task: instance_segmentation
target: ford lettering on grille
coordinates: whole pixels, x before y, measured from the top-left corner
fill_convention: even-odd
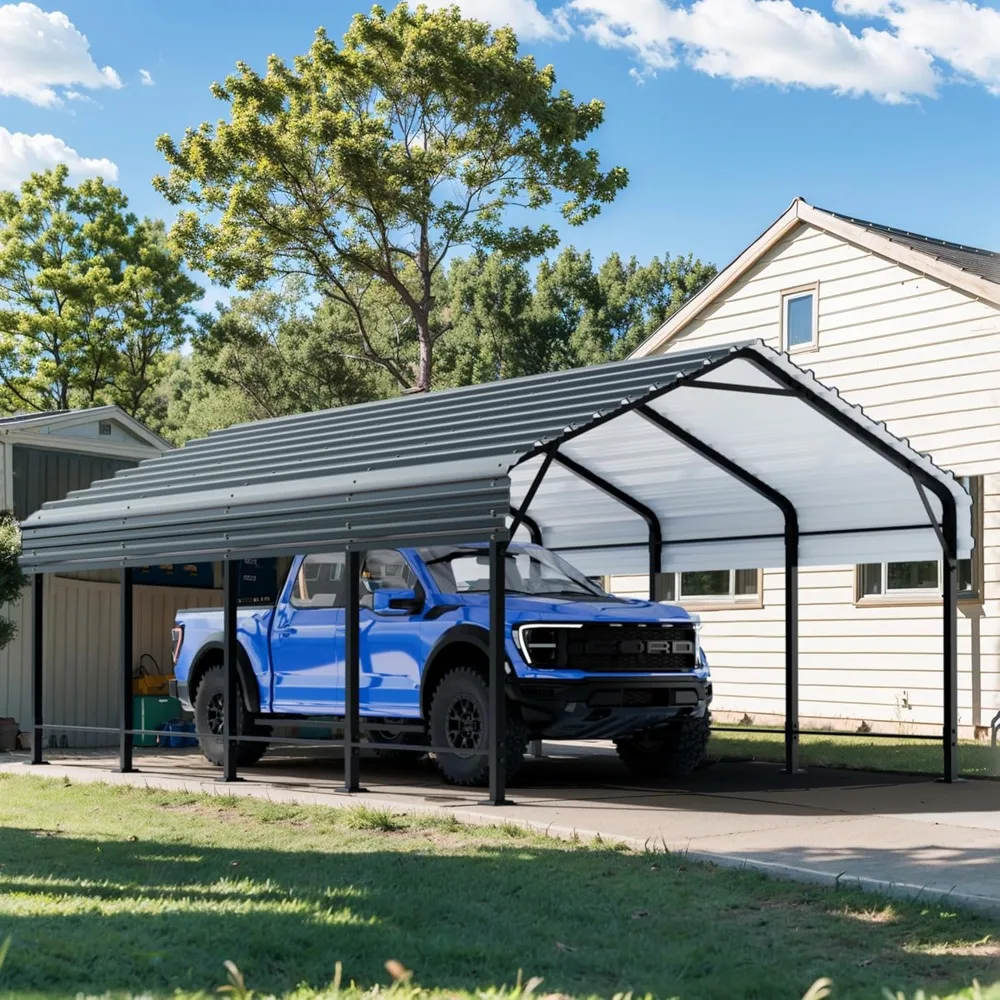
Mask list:
[[[588,623],[574,628],[563,628],[541,624],[525,626],[522,635],[532,666],[560,667],[597,672],[636,672],[640,673],[689,672],[696,668],[696,642],[694,627],[687,623],[637,624]]]

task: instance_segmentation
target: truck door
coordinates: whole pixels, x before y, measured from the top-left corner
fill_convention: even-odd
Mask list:
[[[420,671],[423,655],[420,620],[422,613],[409,614],[397,612],[382,614],[373,612],[373,593],[380,589],[413,590],[418,598],[423,598],[423,588],[402,554],[396,550],[371,550],[366,556],[362,566],[360,626],[360,701],[362,713],[368,715],[419,718]]]
[[[304,556],[277,607],[271,634],[271,656],[274,678],[272,710],[277,713],[313,714],[317,715],[342,714],[344,707],[344,581],[346,566],[345,552]]]

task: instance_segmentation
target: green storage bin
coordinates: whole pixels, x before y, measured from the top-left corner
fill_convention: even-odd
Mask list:
[[[153,731],[164,723],[181,717],[182,708],[178,699],[166,696],[133,696],[133,706],[134,728]],[[157,735],[140,735],[136,734],[133,739],[134,746],[153,746],[157,744]]]

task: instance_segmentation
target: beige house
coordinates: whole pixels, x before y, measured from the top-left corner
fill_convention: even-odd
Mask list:
[[[963,478],[974,499],[975,557],[960,562],[959,649],[959,720],[961,737],[981,736],[1000,707],[1000,254],[937,240],[821,210],[798,198],[778,220],[639,348],[635,357],[758,339],[780,349],[942,467]],[[801,660],[800,717],[802,727],[938,734],[941,722],[941,569],[935,561],[800,570]],[[783,721],[783,572],[765,567],[724,567],[717,571],[667,574],[663,593],[703,616],[703,640],[715,674],[715,715],[722,720],[774,724]],[[620,593],[646,594],[646,578],[612,577],[611,588]]]

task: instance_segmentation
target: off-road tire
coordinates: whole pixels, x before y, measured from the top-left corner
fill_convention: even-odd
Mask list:
[[[625,765],[635,776],[645,778],[680,778],[688,776],[704,764],[707,759],[707,748],[710,735],[710,717],[707,712],[702,718],[683,718],[652,730],[627,738],[615,741],[618,754]]]
[[[222,714],[224,706],[225,678],[223,664],[210,666],[198,685],[195,695],[194,708],[196,731],[202,753],[209,762],[218,767],[224,764],[224,742],[221,737]],[[255,765],[267,750],[268,744],[264,742],[240,742],[235,744],[238,766],[245,767]],[[270,736],[270,730],[255,725],[240,693],[237,720],[237,733],[250,736]]]
[[[432,747],[456,747],[462,742],[469,744],[469,748],[485,750],[488,746],[489,722],[489,688],[479,673],[473,668],[459,667],[450,671],[441,679],[432,697],[429,728]],[[489,775],[488,757],[484,754],[477,756],[464,756],[459,753],[435,753],[435,762],[447,783],[466,786],[488,785]],[[528,740],[527,730],[515,709],[508,705],[507,722],[504,745],[507,781],[511,780],[523,764]],[[467,719],[470,727],[478,727],[477,733],[460,730],[460,719]]]

